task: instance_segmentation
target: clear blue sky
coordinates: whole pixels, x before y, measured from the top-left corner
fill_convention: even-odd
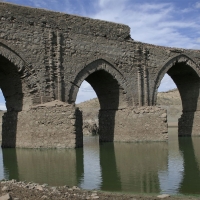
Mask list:
[[[192,0],[120,0],[4,0],[5,2],[9,2],[17,4],[57,11],[72,14],[110,21],[127,24],[131,27],[131,37],[135,40],[160,45],[185,48],[200,49],[200,1]],[[78,101],[93,98],[94,94],[88,84],[84,82],[82,87],[79,92]],[[165,76],[161,84],[160,91],[164,91],[175,87],[168,76]],[[0,98],[0,103],[2,102],[2,98]]]

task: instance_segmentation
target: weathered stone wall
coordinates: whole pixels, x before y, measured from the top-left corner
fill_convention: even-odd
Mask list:
[[[167,73],[170,75],[177,85],[183,102],[183,110],[190,112],[196,111],[200,106],[199,102],[200,50],[189,50],[163,47],[137,42],[130,38],[130,28],[125,25],[113,23],[39,9],[19,6],[6,3],[0,2],[0,65],[1,69],[0,78],[0,85],[8,105],[8,112],[4,118],[4,130],[8,132],[6,137],[3,132],[4,138],[10,138],[5,146],[29,146],[34,146],[29,140],[34,139],[28,133],[25,125],[25,129],[21,128],[20,123],[23,124],[25,119],[28,128],[33,122],[33,130],[44,139],[37,143],[47,147],[52,143],[53,146],[67,146],[56,138],[53,145],[53,141],[44,145],[45,132],[50,134],[48,126],[54,127],[49,124],[37,126],[34,121],[38,117],[44,119],[45,107],[43,114],[42,108],[32,109],[32,105],[37,105],[57,100],[74,104],[81,83],[85,80],[89,82],[97,93],[102,111],[100,114],[100,123],[106,127],[101,130],[109,128],[107,124],[111,124],[110,130],[113,135],[105,140],[110,140],[115,137],[120,138],[118,135],[120,129],[126,135],[125,129],[120,128],[120,121],[122,114],[122,108],[127,114],[127,120],[132,115],[131,111],[133,106],[156,106],[157,89],[163,76]],[[132,120],[128,120],[124,122],[130,131],[132,126],[137,128],[133,129],[138,131],[137,140],[144,140],[138,137],[140,132],[144,132],[140,126],[135,126]],[[155,129],[158,135],[159,127],[164,126],[157,121],[158,113],[154,112],[155,121],[144,116],[143,123],[156,121]],[[59,131],[63,131],[65,127],[71,126],[70,130],[75,130],[73,125],[68,119],[59,126]],[[21,131],[27,134],[27,145],[21,143],[17,138]],[[76,146],[75,142],[70,142],[72,139],[70,134],[69,139],[69,147]],[[11,124],[14,128],[14,132],[10,131],[6,124]],[[78,124],[76,131],[77,138],[81,128]],[[59,112],[55,114],[58,118],[62,116]],[[147,135],[148,140],[155,138]],[[160,134],[157,140],[163,140]],[[73,114],[74,107],[69,108]],[[137,121],[136,125],[139,123],[139,117]],[[60,122],[57,119],[54,123]],[[104,115],[109,117],[101,117]]]
[[[166,110],[158,107],[154,107],[148,106],[150,107],[143,107],[135,108],[135,107],[114,111],[113,110],[109,111],[100,110],[99,115],[99,131],[100,141],[102,142],[119,141],[124,142],[147,141],[166,141],[168,138],[167,121],[167,117]],[[114,115],[114,120],[112,119]]]
[[[71,148],[80,147],[83,145],[82,122],[82,113],[76,108],[72,105],[62,103],[58,101],[45,104],[34,107],[29,110],[25,111],[18,112],[8,112],[4,114],[3,119],[3,124],[2,147],[14,147],[37,148]]]
[[[75,86],[79,87],[82,82],[88,75],[96,70],[103,69],[111,74],[120,84],[126,94],[126,99],[129,105],[154,105],[156,100],[156,92],[161,80],[164,75],[176,62],[186,62],[198,71],[199,67],[200,51],[161,47],[133,41],[130,37],[130,28],[125,25],[102,21],[60,13],[53,12],[40,9],[35,9],[4,3],[0,3],[1,18],[0,23],[1,27],[0,42],[8,49],[10,49],[26,62],[29,73],[25,80],[31,89],[35,91],[32,95],[32,103],[37,104],[50,101],[57,99],[64,101],[74,102],[76,96],[77,90]],[[86,68],[89,73],[86,77],[83,75]]]

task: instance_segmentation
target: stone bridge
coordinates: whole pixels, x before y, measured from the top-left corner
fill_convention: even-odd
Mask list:
[[[177,86],[181,96],[183,108],[183,113],[179,121],[179,136],[200,136],[200,104],[199,99],[200,51],[157,46],[134,41],[130,36],[130,28],[126,25],[97,20],[39,9],[19,6],[0,2],[0,87],[6,100],[7,112],[3,115],[2,136],[2,147],[24,147],[33,148],[44,147],[71,148],[83,146],[82,123],[82,114],[75,105],[76,97],[81,83],[85,80],[90,83],[97,95],[100,103],[99,119],[100,137],[100,142],[121,141],[129,142],[134,141],[167,141],[167,119],[165,110],[156,106],[157,90],[164,75],[169,74]]]

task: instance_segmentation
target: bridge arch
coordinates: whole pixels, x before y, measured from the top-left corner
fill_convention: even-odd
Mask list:
[[[127,107],[128,102],[126,93],[127,94],[125,85],[126,81],[122,74],[110,63],[103,59],[99,59],[90,63],[79,72],[71,84],[72,84],[69,96],[69,103],[74,103],[76,99],[79,88],[82,82],[85,80],[90,84],[96,93],[100,104],[100,108],[98,116],[99,122],[99,142],[111,142],[114,140],[115,120],[116,114],[120,108],[121,109]]]
[[[200,76],[199,67],[188,55],[181,54],[167,61],[163,68],[158,72],[156,81],[155,82],[155,87],[154,87],[152,103],[154,105],[156,104],[157,90],[162,78],[163,78],[166,73],[170,76],[176,85],[180,94],[181,99],[182,103],[182,113],[181,117],[178,122],[178,130],[179,136],[187,135],[191,136],[192,135],[199,135],[199,131],[197,126],[196,126],[199,122],[198,112],[200,107]]]
[[[169,70],[175,66],[179,65],[179,67],[185,65],[189,68],[187,69],[193,69],[193,72],[196,72],[196,75],[200,76],[200,73],[198,65],[194,62],[192,58],[191,59],[188,55],[182,54],[177,56],[176,56],[167,60],[163,67],[161,69],[156,75],[155,83],[154,85],[152,99],[152,105],[154,105],[156,104],[157,96],[157,92],[158,88],[160,85],[161,81],[166,73],[168,73],[170,75],[168,72]],[[177,85],[175,80],[172,78],[176,85]]]
[[[6,103],[7,111],[4,115],[2,119],[2,147],[16,147],[16,138],[18,119],[18,113],[23,110],[28,109],[32,102],[31,95],[27,86],[28,85],[27,80],[30,75],[27,64],[16,52],[6,45],[0,41],[0,87],[4,96]]]
[[[73,82],[71,82],[71,87],[69,95],[69,99],[68,102],[73,104],[76,100],[77,94],[80,87],[83,81],[86,80],[93,88],[97,95],[99,99],[101,109],[118,109],[119,107],[123,107],[127,105],[127,98],[126,85],[125,87],[126,81],[122,74],[111,64],[107,61],[103,59],[98,59],[94,61],[93,61],[87,65],[78,73]]]
[[[34,76],[33,70],[31,68],[32,66],[27,62],[17,53],[11,48],[0,40],[0,88],[1,88],[6,101],[6,106],[8,111],[14,110],[16,111],[20,111],[28,108],[33,102],[33,95],[38,91],[36,82]]]

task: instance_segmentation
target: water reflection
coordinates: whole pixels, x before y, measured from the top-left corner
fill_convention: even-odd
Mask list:
[[[162,143],[155,142],[157,143],[127,143],[129,144],[123,143],[114,143],[115,149],[117,171],[119,172],[121,183],[122,191],[142,193],[158,193],[160,190],[158,172],[162,170],[167,170],[167,165],[168,147],[166,142],[160,142]]]
[[[7,179],[14,179],[19,180],[18,169],[17,161],[16,150],[14,149],[3,149],[2,152],[3,158],[2,156],[3,160],[4,170],[3,169],[4,174],[4,178]]]
[[[79,181],[80,177],[83,173],[83,154],[82,149],[72,150],[74,149],[68,150],[61,150],[49,149],[43,150],[35,149],[37,150],[29,149],[3,149],[4,168],[6,172],[6,177],[4,178],[30,181],[40,183],[47,183],[50,185],[77,185]]]
[[[40,183],[47,183],[50,185],[77,185],[85,189],[96,189],[110,191],[141,193],[158,193],[181,194],[200,194],[199,188],[200,182],[200,137],[188,138],[177,138],[178,133],[176,129],[171,129],[169,136],[169,142],[141,143],[106,143],[99,145],[98,141],[98,137],[88,137],[84,138],[84,149],[59,150],[53,149],[46,150],[20,149],[6,149],[0,150],[0,178],[24,180]]]
[[[121,180],[117,170],[116,158],[115,149],[114,143],[104,143],[100,145],[100,161],[102,172],[102,184],[100,189],[102,190],[111,191],[121,191]]]
[[[179,191],[180,185],[182,181],[184,173],[184,160],[182,154],[179,149],[178,134],[178,129],[176,128],[170,128],[169,131],[168,151],[168,165],[167,170],[161,171],[159,171],[159,180],[161,191],[161,193],[177,194]]]
[[[200,137],[192,137],[192,141],[194,153],[196,161],[197,162],[199,171],[200,171]]]
[[[200,138],[194,137],[196,138],[180,138],[179,141],[180,151],[182,152],[184,160],[184,175],[183,179],[179,192],[185,194],[198,194],[200,193],[199,189],[200,183],[200,179],[199,162],[198,164],[199,158],[199,153],[198,148],[199,150],[200,143],[197,143],[197,140],[198,142]]]
[[[84,173],[82,178],[81,178],[79,186],[84,189],[100,189],[101,183],[102,182],[101,173],[100,161],[99,152],[99,141],[98,137],[89,136],[85,136],[87,137],[84,137]]]
[[[4,172],[5,168],[4,170],[3,159],[3,155],[1,149],[0,150],[0,179],[4,179],[6,176],[6,174]]]

